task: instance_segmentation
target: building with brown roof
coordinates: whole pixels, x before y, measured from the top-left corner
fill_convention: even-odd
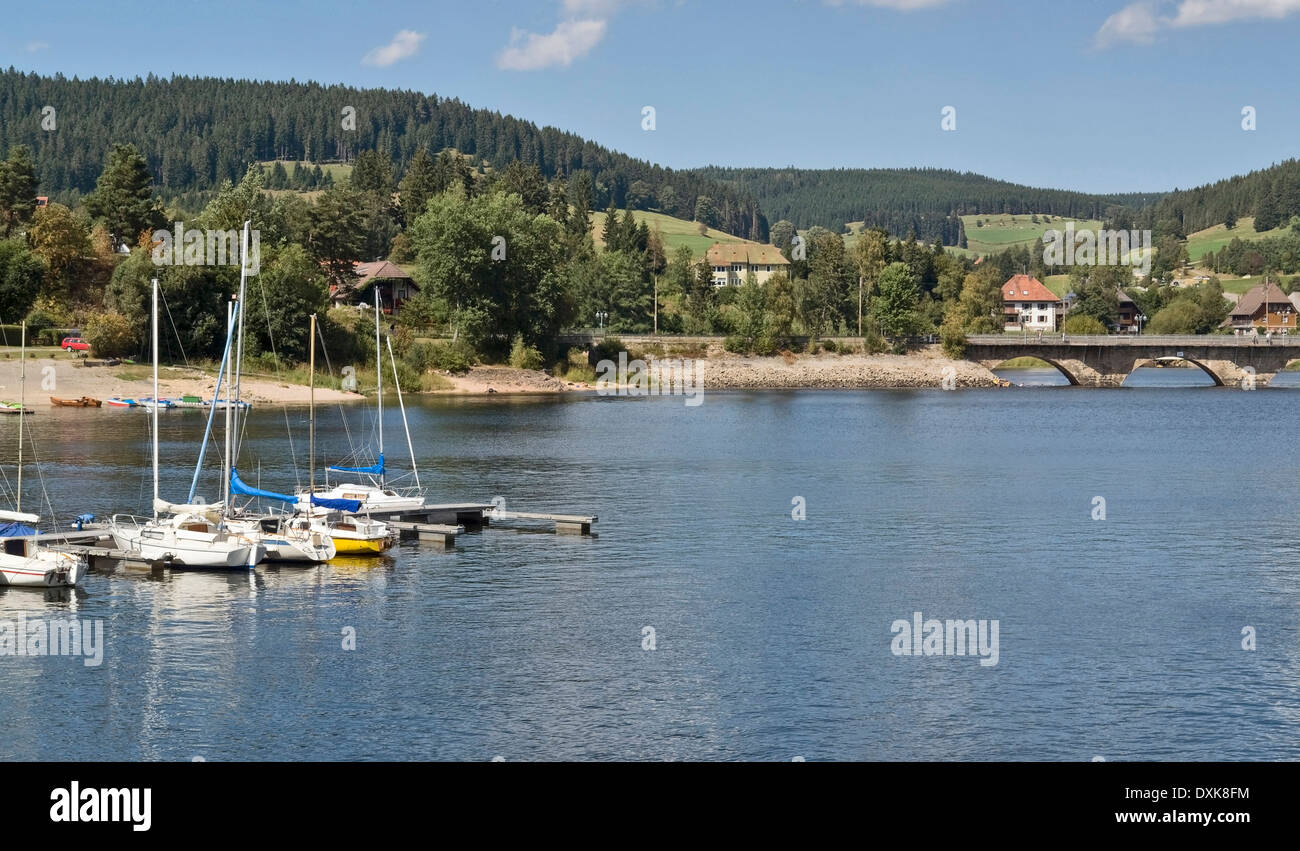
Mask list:
[[[759,283],[765,283],[775,272],[784,270],[790,264],[775,246],[750,243],[715,243],[706,252],[706,259],[713,271],[713,282],[715,286],[738,286],[743,284],[748,273],[752,271]]]
[[[400,308],[402,302],[414,296],[419,287],[402,268],[386,260],[354,264],[355,280],[342,286],[330,284],[330,299],[333,304],[362,303],[373,306],[373,295],[368,292],[372,285],[379,289],[381,307],[384,313],[393,314]]]
[[[1275,284],[1269,282],[1248,291],[1240,297],[1221,327],[1234,329],[1238,331],[1269,331],[1290,333],[1296,330],[1298,313],[1295,306],[1287,295]]]
[[[1065,311],[1065,303],[1036,278],[1026,274],[1016,274],[1002,286],[1004,325],[1005,330],[1054,331],[1058,329],[1060,317]]]

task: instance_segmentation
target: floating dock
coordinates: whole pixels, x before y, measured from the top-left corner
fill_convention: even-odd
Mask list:
[[[516,521],[553,523],[555,533],[592,536],[592,527],[598,520],[598,516],[537,512],[506,511],[490,503],[453,503],[449,504],[427,504],[420,508],[389,512],[370,512],[370,516],[395,528],[404,533],[417,534],[427,529],[428,540],[437,540],[439,535],[452,538],[447,544],[454,542],[454,535],[462,533],[466,529],[490,528],[492,525]]]

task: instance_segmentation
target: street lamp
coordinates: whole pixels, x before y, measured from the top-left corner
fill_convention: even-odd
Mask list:
[[[603,335],[603,328],[608,316],[608,313],[604,311],[599,311],[595,313],[599,327]]]
[[[1138,322],[1138,334],[1140,335],[1142,332],[1142,327],[1143,323],[1148,319],[1144,314],[1139,313],[1136,318]]]

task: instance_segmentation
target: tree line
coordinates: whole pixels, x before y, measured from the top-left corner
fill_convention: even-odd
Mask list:
[[[240,181],[250,162],[279,160],[351,162],[361,151],[378,151],[403,171],[418,151],[456,150],[471,158],[475,170],[503,169],[513,162],[536,165],[544,177],[574,179],[582,172],[590,177],[594,206],[657,210],[689,220],[701,195],[712,199],[720,228],[740,236],[765,242],[767,223],[757,203],[746,193],[690,172],[664,168],[611,150],[573,134],[465,104],[456,99],[410,91],[360,88],[295,81],[273,82],[179,76],[124,79],[79,79],[19,72],[12,68],[0,73],[0,152],[21,144],[33,150],[43,193],[68,205],[93,189],[100,167],[99,154],[115,143],[130,143],[141,153],[156,179],[161,197],[204,204],[225,181]]]

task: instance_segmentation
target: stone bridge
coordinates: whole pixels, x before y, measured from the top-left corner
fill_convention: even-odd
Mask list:
[[[1074,336],[1057,334],[1041,338],[1006,335],[973,335],[968,338],[965,357],[991,370],[1007,360],[1019,357],[1033,357],[1048,362],[1062,372],[1072,385],[1118,388],[1137,365],[1150,361],[1186,361],[1200,368],[1212,378],[1216,385],[1237,385],[1252,375],[1257,386],[1263,386],[1290,362],[1300,358],[1300,335],[1272,339],[1216,335],[1174,336],[1135,335],[1125,336]]]

